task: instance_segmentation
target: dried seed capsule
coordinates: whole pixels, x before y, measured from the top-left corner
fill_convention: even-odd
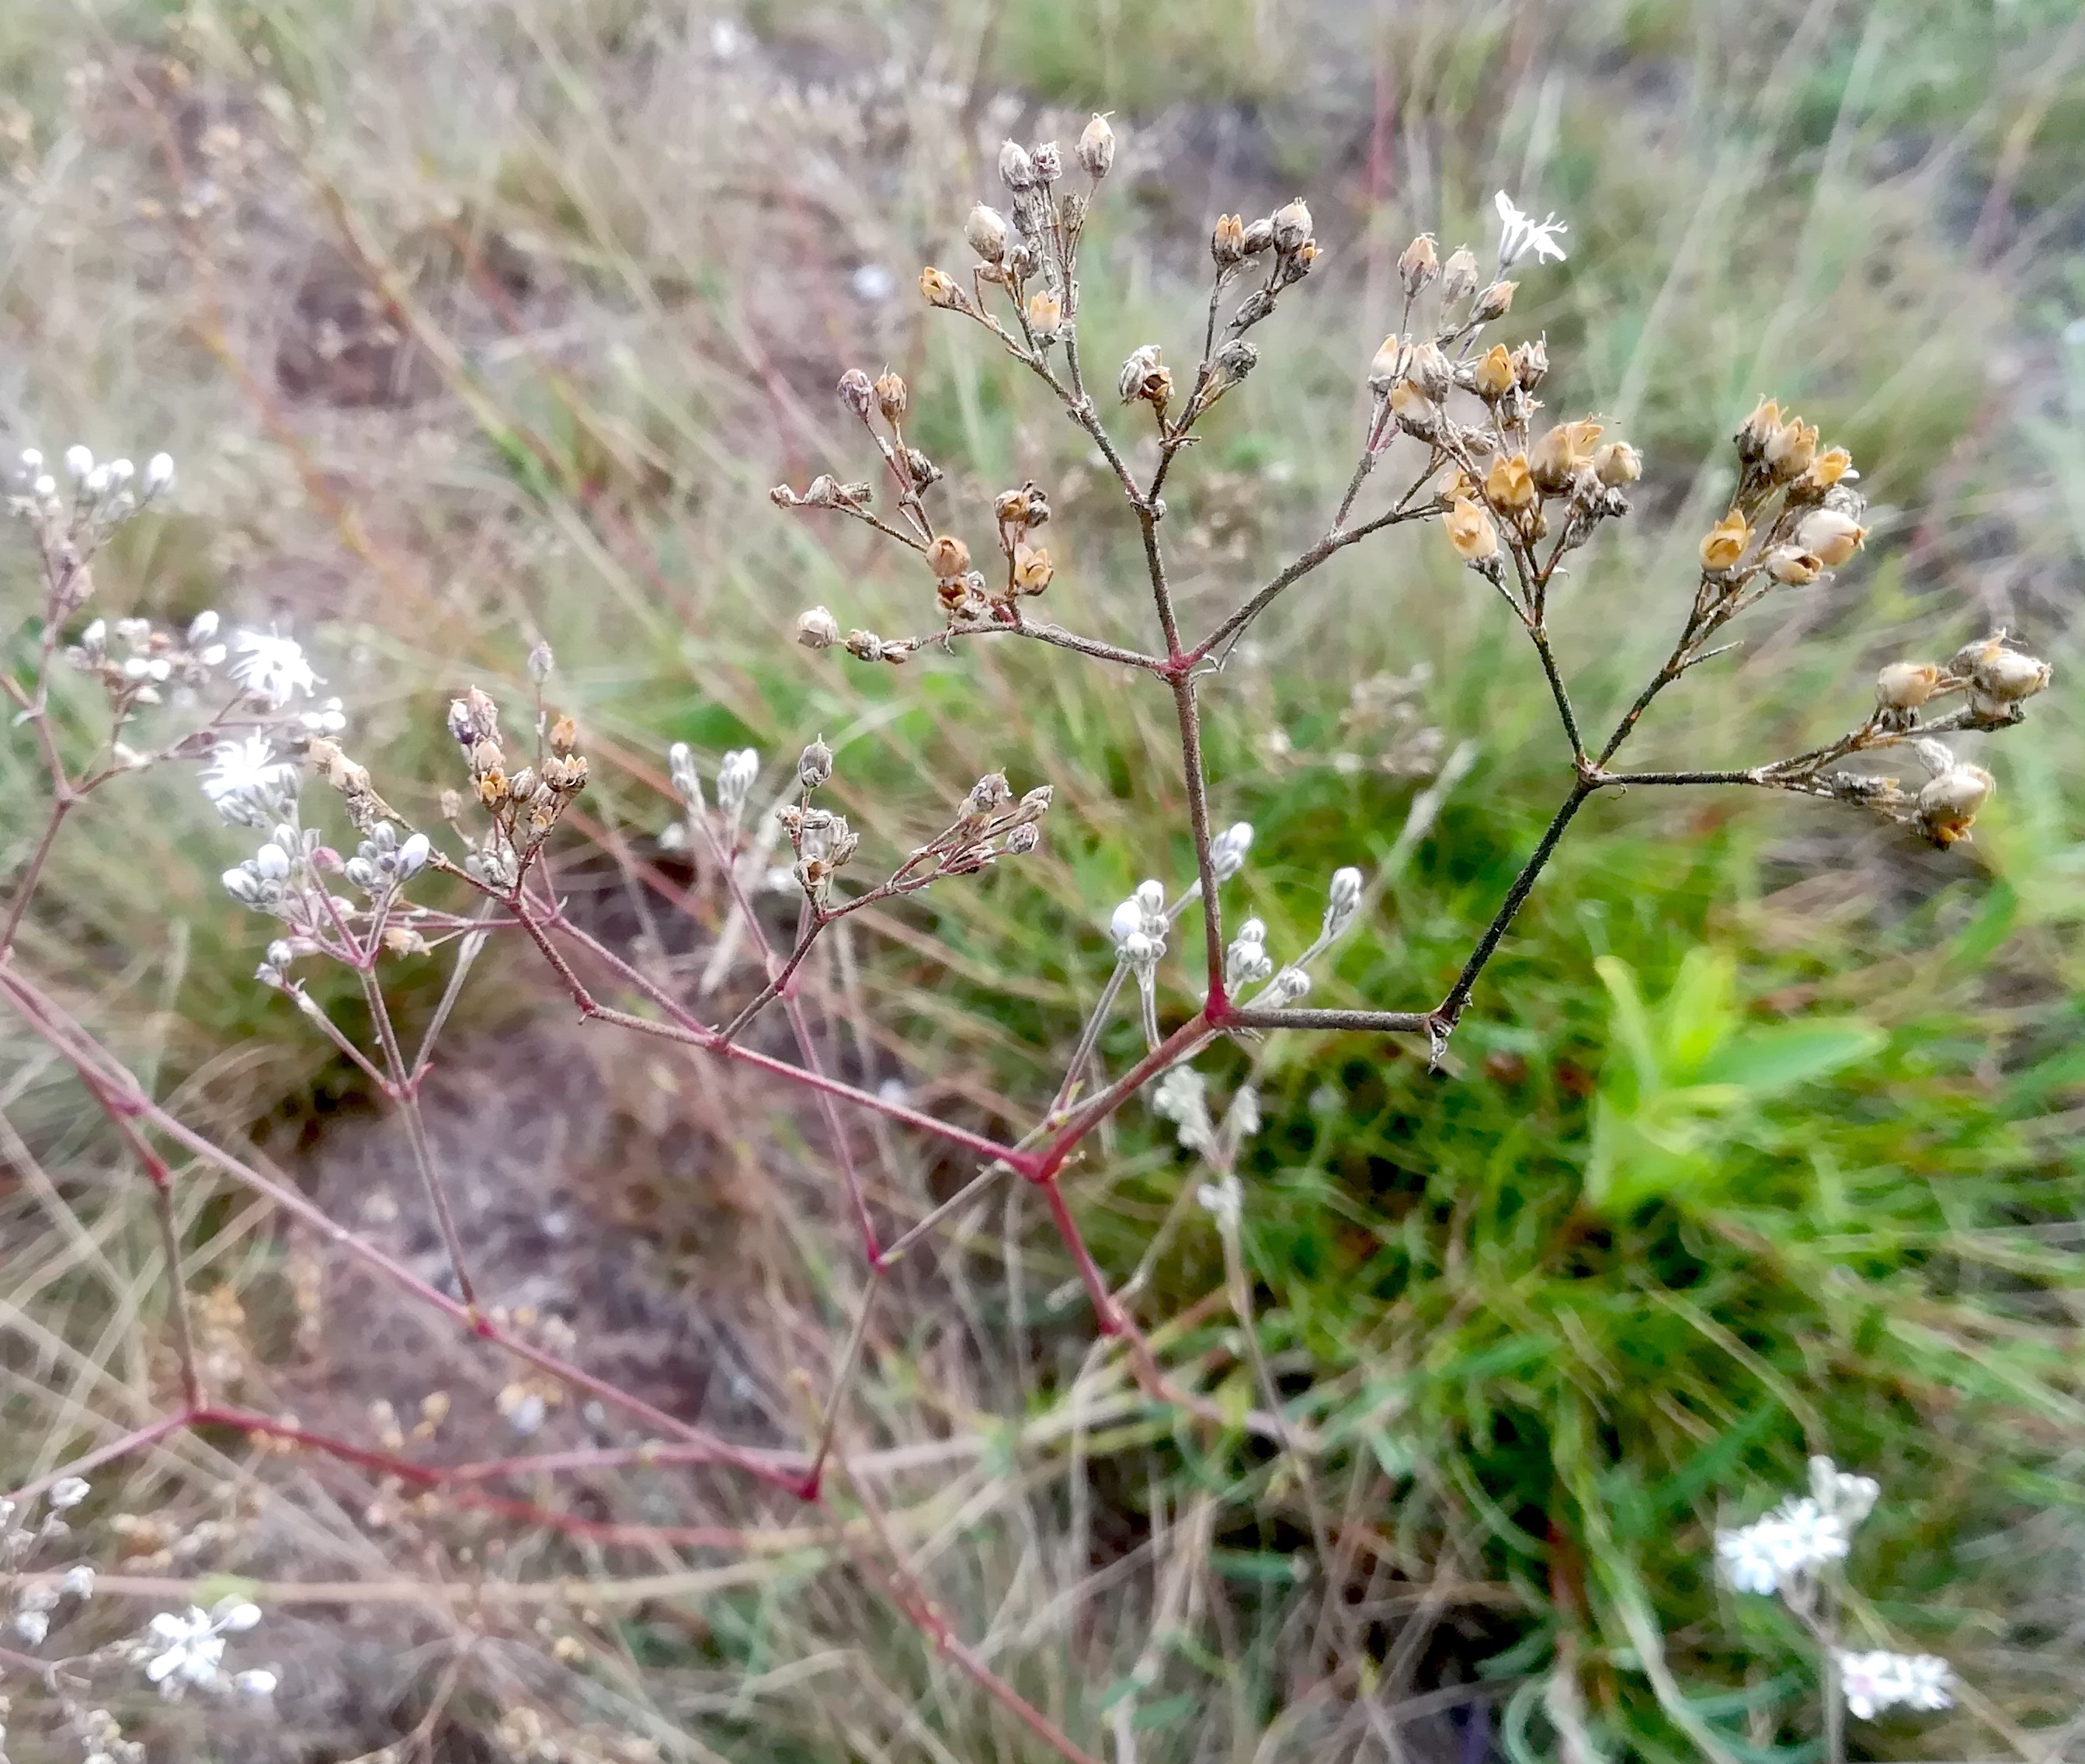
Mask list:
[[[1616,440],[1598,449],[1593,456],[1592,466],[1601,483],[1612,489],[1637,481],[1641,477],[1642,467],[1641,455],[1628,442]]]
[[[1495,558],[1499,549],[1496,530],[1488,515],[1480,505],[1466,499],[1457,499],[1444,522],[1444,529],[1455,553],[1467,563],[1477,564]]]
[[[1246,254],[1246,228],[1239,215],[1220,215],[1212,230],[1211,239],[1211,252],[1213,261],[1220,269],[1228,269],[1242,261]]]
[[[1513,353],[1511,359],[1515,380],[1522,390],[1533,392],[1546,377],[1549,367],[1545,339],[1537,338],[1522,343]]]
[[[1489,322],[1502,316],[1510,309],[1518,282],[1501,280],[1492,283],[1480,292],[1472,307],[1471,318],[1478,323]]]
[[[1496,459],[1484,481],[1484,497],[1493,507],[1506,511],[1518,511],[1534,507],[1539,498],[1526,454],[1518,453]]]
[[[874,395],[873,384],[868,375],[860,368],[851,368],[842,375],[837,385],[837,394],[843,407],[858,418],[866,420],[873,407]],[[830,486],[830,479],[821,480]]]
[[[1004,261],[1009,235],[1009,226],[1004,217],[990,206],[979,202],[970,211],[966,224],[966,240],[983,260],[996,265]]]
[[[1028,326],[1038,340],[1046,343],[1054,340],[1063,329],[1063,309],[1061,299],[1055,293],[1045,290],[1038,290],[1029,296],[1026,308]]]
[[[1297,252],[1312,236],[1312,216],[1304,199],[1297,197],[1282,206],[1271,218],[1273,240],[1278,249],[1289,253]]]
[[[1404,377],[1436,403],[1446,399],[1453,387],[1453,371],[1446,356],[1434,343],[1422,342],[1411,350],[1405,363]]]
[[[1366,380],[1371,391],[1380,396],[1388,392],[1402,377],[1403,350],[1400,340],[1395,333],[1385,338],[1371,359]]]
[[[1240,384],[1259,363],[1259,353],[1255,346],[1242,339],[1234,339],[1219,350],[1216,357],[1216,365],[1221,383],[1227,387]]]
[[[1037,181],[1036,168],[1029,154],[1019,143],[1009,139],[1003,143],[998,159],[999,175],[1009,190],[1017,194],[1033,188]]]
[[[930,568],[937,578],[945,579],[961,577],[970,566],[970,555],[966,545],[959,538],[946,534],[937,536],[928,548],[926,557]]]
[[[1477,261],[1466,245],[1459,248],[1450,257],[1444,266],[1441,297],[1445,304],[1451,305],[1463,299],[1476,287],[1479,278]]]
[[[1916,807],[1922,831],[1937,844],[1946,847],[1966,836],[1976,816],[1993,794],[1994,781],[1989,772],[1972,765],[1959,763],[1934,776],[1918,793]]]
[[[1247,257],[1259,255],[1274,247],[1276,241],[1275,225],[1272,218],[1263,217],[1246,226],[1242,240],[1242,248]]]
[[[1806,586],[1815,581],[1823,567],[1820,559],[1795,545],[1783,545],[1774,548],[1764,558],[1767,571],[1773,580],[1784,585]]]
[[[1815,457],[1819,432],[1815,425],[1806,425],[1798,418],[1791,418],[1768,439],[1764,452],[1764,461],[1777,479],[1785,481],[1803,475]]]
[[[1836,509],[1821,508],[1805,517],[1796,531],[1796,543],[1804,550],[1817,558],[1825,567],[1836,567],[1847,562],[1864,541],[1866,529],[1847,515]]]
[[[1994,643],[1987,647],[1973,671],[1972,679],[1979,694],[2003,705],[2017,702],[2041,692],[2049,684],[2053,672],[2048,664],[2016,651],[2004,649]]]
[[[834,771],[834,756],[832,750],[820,736],[804,748],[800,757],[798,775],[800,785],[805,790],[815,789],[829,781]]]
[[[1047,548],[1032,547],[1022,543],[1016,547],[1013,561],[1013,573],[1015,587],[1023,594],[1038,594],[1047,588],[1055,571]]]
[[[1777,401],[1764,398],[1733,437],[1741,461],[1748,464],[1764,460],[1769,444],[1780,431],[1781,421]]]
[[[905,380],[895,372],[886,371],[875,380],[873,387],[878,409],[887,422],[895,422],[903,417],[907,407],[907,388]]]
[[[1476,363],[1474,373],[1474,390],[1489,404],[1502,397],[1515,386],[1516,376],[1512,357],[1503,344],[1494,344]]]
[[[1412,241],[1400,257],[1399,269],[1400,280],[1408,299],[1414,298],[1439,274],[1439,263],[1433,235],[1423,233]]]
[[[1081,166],[1097,181],[1106,176],[1114,163],[1116,150],[1115,135],[1106,117],[1098,114],[1093,115],[1080,137],[1076,151]]]
[[[1032,150],[1032,162],[1036,181],[1042,185],[1053,183],[1061,176],[1062,166],[1061,155],[1056,142],[1053,141],[1039,144]]]
[[[1704,570],[1721,573],[1734,568],[1741,559],[1750,541],[1750,529],[1743,515],[1734,509],[1719,521],[1703,540],[1699,551]]]
[[[1803,475],[1802,488],[1811,492],[1820,492],[1851,476],[1854,476],[1850,453],[1845,447],[1834,446],[1817,455]]]
[[[968,303],[957,283],[940,269],[930,265],[923,269],[919,278],[919,286],[923,295],[932,306],[945,309],[967,310]]]
[[[1940,676],[1940,670],[1931,664],[1907,662],[1892,663],[1880,670],[1876,679],[1875,693],[1878,705],[1886,710],[1910,710],[1922,706],[1930,698]]]

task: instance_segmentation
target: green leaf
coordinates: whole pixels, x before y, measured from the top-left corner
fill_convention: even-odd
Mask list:
[[[1875,1054],[1887,1043],[1887,1034],[1875,1026],[1855,1018],[1825,1020],[1805,1020],[1750,1032],[1722,1049],[1696,1075],[1704,1083],[1730,1085],[1754,1095],[1765,1094],[1822,1077]]]

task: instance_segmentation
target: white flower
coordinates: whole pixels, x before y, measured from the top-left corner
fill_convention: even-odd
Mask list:
[[[18,1636],[32,1647],[40,1645],[49,1633],[49,1618],[46,1612],[33,1609],[19,1610],[14,1615],[13,1626]]]
[[[147,1680],[159,1686],[163,1697],[177,1699],[189,1686],[206,1686],[218,1680],[226,1645],[208,1613],[199,1607],[191,1606],[185,1614],[163,1613],[152,1618],[148,1631],[161,1649],[146,1663]]]
[[[1568,231],[1568,225],[1550,213],[1539,224],[1522,212],[1503,190],[1495,194],[1495,206],[1501,219],[1502,231],[1499,254],[1499,269],[1501,274],[1531,249],[1539,262],[1546,257],[1564,261],[1567,254],[1557,242],[1557,236]]]
[[[1718,1532],[1715,1547],[1728,1583],[1737,1590],[1768,1596],[1777,1591],[1782,1554],[1777,1521],[1769,1517],[1736,1530]]]
[[[221,1665],[226,1646],[223,1635],[251,1629],[261,1620],[261,1609],[250,1601],[228,1597],[208,1611],[193,1605],[183,1613],[162,1613],[151,1618],[147,1631],[158,1648],[146,1662],[145,1675],[169,1701],[180,1698],[189,1686],[217,1689],[225,1682]],[[237,1689],[249,1675],[268,1678],[268,1690],[274,1689],[274,1675],[262,1673],[254,1675],[241,1673],[230,1681]]]
[[[1849,1541],[1845,1525],[1837,1514],[1826,1512],[1815,1499],[1805,1497],[1788,1499],[1773,1515],[1782,1574],[1813,1571],[1828,1562],[1843,1558],[1848,1554]]]
[[[53,1485],[48,1492],[47,1499],[50,1507],[63,1510],[78,1505],[86,1499],[90,1490],[90,1485],[83,1478],[77,1477],[62,1478]]]
[[[1214,1130],[1207,1101],[1205,1078],[1191,1066],[1182,1065],[1168,1071],[1152,1092],[1152,1105],[1157,1114],[1175,1123],[1179,1143],[1187,1150],[1206,1153],[1214,1147]]]
[[[278,1684],[278,1674],[260,1668],[240,1672],[232,1677],[233,1687],[241,1694],[257,1699],[270,1696]]]
[[[288,704],[297,693],[310,694],[321,681],[304,657],[300,646],[294,639],[271,632],[242,631],[237,634],[235,646],[237,655],[231,669],[233,681],[244,689],[278,709]]]
[[[1848,1532],[1863,1520],[1872,1510],[1879,1495],[1879,1483],[1874,1478],[1838,1470],[1831,1457],[1820,1455],[1808,1460],[1813,1499],[1828,1512],[1835,1516]]]
[[[1227,1176],[1219,1183],[1199,1185],[1195,1191],[1197,1203],[1214,1216],[1220,1226],[1229,1228],[1235,1225],[1242,1211],[1242,1185],[1234,1175]]]
[[[214,804],[236,795],[273,798],[292,789],[299,773],[295,763],[278,758],[272,744],[258,734],[216,745],[200,781],[204,795]]]
[[[148,496],[163,493],[171,486],[175,475],[174,462],[169,454],[160,452],[152,456],[148,461],[146,471],[146,489]]]
[[[64,461],[68,474],[76,481],[84,481],[95,470],[95,461],[91,451],[85,445],[76,444],[68,448],[64,456]]]
[[[1900,1655],[1885,1651],[1855,1652],[1841,1650],[1837,1655],[1843,1695],[1848,1711],[1860,1719],[1873,1719],[1879,1713],[1896,1706],[1929,1711],[1951,1707],[1951,1671],[1947,1661],[1936,1656]]]
[[[91,1595],[95,1578],[95,1570],[91,1565],[76,1564],[67,1571],[60,1584],[60,1590],[67,1595],[83,1599]]]

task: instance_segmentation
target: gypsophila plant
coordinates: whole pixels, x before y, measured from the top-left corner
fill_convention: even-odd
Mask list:
[[[145,1747],[125,1736],[117,1718],[92,1699],[97,1682],[127,1673],[139,1675],[164,1701],[178,1702],[191,1691],[254,1703],[270,1698],[279,1680],[267,1667],[227,1668],[227,1636],[253,1630],[264,1614],[251,1601],[227,1597],[207,1610],[197,1607],[153,1615],[140,1632],[83,1650],[65,1651],[66,1626],[95,1593],[96,1569],[87,1562],[64,1562],[74,1535],[67,1515],[88,1499],[91,1484],[75,1474],[50,1481],[41,1492],[40,1517],[31,1505],[0,1499],[0,1595],[10,1614],[6,1645],[0,1645],[0,1764],[6,1759],[11,1686],[33,1685],[42,1692],[55,1719],[54,1730],[75,1745],[83,1764],[144,1764]]]
[[[848,368],[838,396],[874,459],[873,477],[776,487],[775,504],[863,524],[913,559],[923,629],[890,637],[812,607],[795,625],[805,647],[895,668],[989,638],[1052,645],[1160,694],[1175,723],[1193,873],[1153,876],[1107,913],[1115,964],[1050,1096],[1017,1131],[986,1131],[838,1077],[798,995],[805,971],[842,921],[1021,862],[1046,836],[1051,785],[992,772],[955,782],[949,819],[926,837],[852,822],[828,804],[840,759],[821,736],[779,769],[749,748],[711,761],[683,745],[668,756],[680,833],[729,903],[712,966],[749,958],[759,977],[733,1009],[710,1014],[673,973],[620,952],[580,921],[558,881],[554,836],[590,779],[578,722],[550,703],[556,663],[543,645],[527,659],[533,702],[520,720],[474,685],[447,706],[456,766],[424,826],[386,799],[298,642],[281,632],[87,621],[91,558],[113,528],[169,490],[163,456],[140,474],[69,452],[64,484],[28,453],[10,494],[39,562],[43,592],[3,681],[50,778],[50,812],[0,918],[0,994],[74,1071],[155,1194],[180,1392],[164,1415],[89,1454],[96,1465],[202,1426],[359,1466],[443,1510],[622,1544],[678,1534],[484,1494],[484,1482],[638,1464],[717,1466],[832,1515],[827,1475],[880,1291],[901,1257],[998,1183],[1023,1182],[1041,1196],[1090,1304],[1102,1355],[1123,1355],[1147,1397],[1191,1425],[1225,1428],[1240,1418],[1170,1368],[1136,1310],[1143,1272],[1119,1287],[1089,1253],[1063,1185],[1099,1130],[1142,1092],[1207,1170],[1195,1192],[1217,1224],[1260,1402],[1243,1424],[1296,1461],[1321,1559],[1342,1548],[1309,1480],[1314,1441],[1289,1422],[1252,1326],[1238,1154],[1258,1122],[1249,1086],[1217,1117],[1190,1062],[1214,1043],[1305,1030],[1419,1036],[1438,1066],[1492,957],[1582,805],[1622,787],[1743,786],[1854,804],[1940,846],[1968,837],[1994,782],[1942,738],[2015,726],[2050,672],[2000,630],[1940,663],[1893,663],[1848,732],[1809,751],[1738,769],[1623,770],[1617,757],[1659,696],[1727,648],[1743,615],[1786,606],[1858,556],[1868,533],[1850,456],[1767,400],[1738,429],[1728,506],[1699,545],[1699,569],[1663,591],[1678,628],[1667,657],[1601,737],[1573,696],[1552,644],[1552,590],[1607,524],[1627,519],[1644,461],[1593,416],[1549,420],[1546,340],[1502,338],[1522,268],[1564,258],[1568,225],[1497,197],[1501,235],[1486,258],[1421,234],[1401,256],[1397,325],[1362,369],[1370,403],[1350,477],[1319,539],[1203,630],[1187,630],[1169,570],[1167,490],[1174,472],[1261,360],[1255,336],[1297,299],[1323,252],[1306,201],[1215,222],[1207,310],[1179,372],[1157,341],[1136,346],[1109,378],[1082,354],[1082,247],[1119,148],[1110,123],[1095,117],[1072,149],[1007,142],[997,160],[1004,210],[979,201],[963,224],[968,270],[923,269],[920,293],[1020,365],[1089,443],[1138,527],[1154,638],[1140,650],[1080,634],[1042,616],[1055,579],[1049,487],[1023,481],[973,510],[952,506],[949,474],[911,438],[904,379]],[[419,1098],[462,986],[494,939],[533,946],[585,1020],[786,1080],[813,1098],[868,1278],[829,1385],[794,1444],[727,1438],[575,1364],[571,1342],[481,1300]],[[1326,877],[1319,935],[1285,949],[1242,899],[1254,829],[1212,820],[1203,721],[1234,646],[1332,558],[1394,528],[1429,524],[1527,637],[1572,782],[1446,991],[1394,1008],[1312,1007],[1313,970],[1366,916],[1373,884],[1358,867]],[[448,1266],[430,1278],[328,1216],[299,1190],[186,1124],[79,1024],[19,960],[17,935],[62,822],[116,775],[175,758],[202,761],[201,788],[241,849],[222,878],[229,897],[268,922],[257,979],[304,1016],[393,1109]],[[387,1406],[374,1448],[226,1401],[208,1386],[179,1279],[170,1152],[220,1172],[311,1228],[381,1281],[477,1338],[507,1373],[499,1410],[527,1438],[568,1397],[595,1419],[584,1448],[473,1463],[423,1461]],[[1840,1652],[1828,1573],[1858,1514],[1840,1482],[1719,1546],[1737,1584],[1780,1593],[1818,1637],[1855,1711],[1937,1694],[1931,1676]],[[1089,1754],[967,1645],[906,1567],[836,1528],[848,1558],[903,1617],[1042,1745],[1074,1762]],[[951,1198],[894,1232],[859,1164],[850,1112],[932,1140],[970,1166]],[[155,1618],[146,1672],[163,1687],[212,1683],[247,1607]],[[410,1049],[385,994],[386,963],[434,952],[450,956],[441,1000]],[[367,1028],[335,1019],[308,982],[328,965],[355,977]],[[62,717],[52,685],[65,668],[100,683],[99,719]],[[1099,1050],[1129,998],[1144,1052],[1111,1071]],[[778,938],[758,897],[777,887],[793,902],[793,927]],[[1865,770],[1904,757],[1922,777]],[[769,1044],[771,1011],[796,1057]]]
[[[1952,1673],[1947,1660],[1931,1656],[1847,1649],[1842,1639],[1847,1592],[1845,1568],[1856,1529],[1873,1509],[1881,1492],[1875,1479],[1840,1470],[1830,1458],[1820,1455],[1809,1460],[1811,1493],[1789,1498],[1751,1524],[1718,1533],[1715,1553],[1724,1576],[1732,1588],[1747,1595],[1777,1597],[1799,1623],[1816,1649],[1822,1679],[1824,1755],[1835,1764],[1845,1757],[1843,1715],[1869,1721],[1895,1707],[1930,1712],[1952,1707]]]

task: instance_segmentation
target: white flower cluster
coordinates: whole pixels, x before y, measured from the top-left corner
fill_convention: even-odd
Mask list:
[[[193,1605],[182,1613],[159,1613],[150,1621],[147,1639],[134,1645],[142,1660],[146,1677],[169,1700],[179,1699],[190,1688],[261,1698],[271,1695],[279,1681],[273,1671],[256,1668],[227,1674],[223,1666],[227,1635],[251,1630],[263,1616],[257,1605],[234,1598],[223,1601],[208,1611]]]
[[[1874,1479],[1840,1471],[1827,1457],[1810,1460],[1811,1495],[1790,1498],[1752,1525],[1718,1533],[1715,1547],[1728,1582],[1738,1590],[1764,1595],[1805,1597],[1819,1571],[1849,1554],[1852,1531],[1873,1507],[1880,1490]]]
[[[64,454],[62,465],[70,486],[69,493],[48,469],[44,454],[32,447],[21,452],[9,491],[10,500],[18,515],[53,519],[69,515],[94,516],[113,526],[171,489],[176,473],[172,456],[162,452],[150,457],[142,477],[127,457],[98,464],[89,447],[75,443]]]
[[[1906,1656],[1885,1651],[1859,1652],[1840,1650],[1837,1656],[1846,1709],[1858,1719],[1869,1719],[1896,1706],[1929,1712],[1953,1707],[1951,1670],[1947,1660],[1934,1656]]]
[[[1875,1479],[1840,1470],[1829,1457],[1818,1455],[1809,1461],[1811,1493],[1789,1499],[1751,1525],[1718,1533],[1715,1548],[1726,1580],[1739,1591],[1780,1597],[1817,1630],[1815,1613],[1818,1576],[1849,1553],[1852,1533],[1874,1508],[1880,1491]],[[1866,1720],[1892,1707],[1931,1711],[1952,1707],[1949,1663],[1936,1656],[1834,1649],[1845,1707],[1855,1716]]]

